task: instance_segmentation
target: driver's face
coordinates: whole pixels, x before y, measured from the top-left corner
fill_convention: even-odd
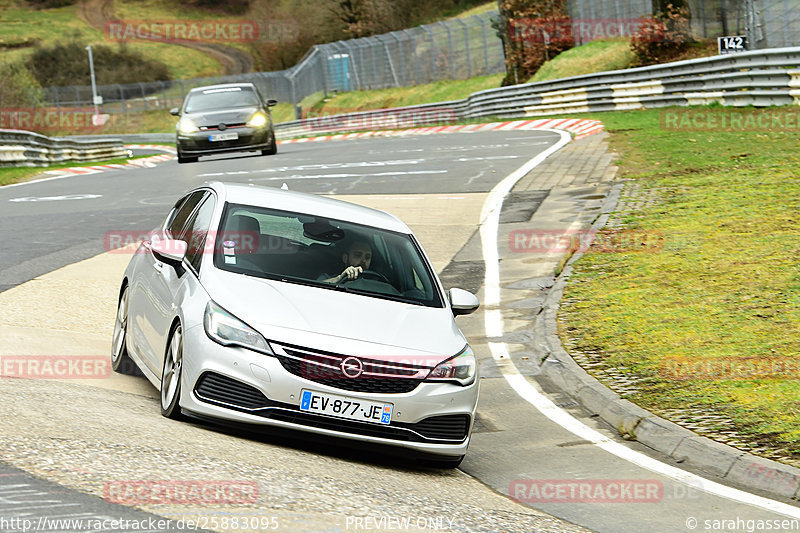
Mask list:
[[[348,253],[343,255],[343,260],[347,266],[361,267],[364,270],[368,270],[371,262],[372,253],[371,252],[371,247],[365,243],[354,243],[351,247]]]

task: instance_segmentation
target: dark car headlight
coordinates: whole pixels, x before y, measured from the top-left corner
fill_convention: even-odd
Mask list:
[[[208,336],[216,342],[225,346],[230,346],[234,345],[269,354],[273,354],[267,342],[262,335],[215,303],[211,300],[206,307],[204,315],[204,328]]]
[[[267,117],[264,113],[259,111],[254,114],[247,123],[246,126],[254,128],[260,128],[264,127],[267,123]]]
[[[178,125],[178,129],[179,133],[186,134],[190,134],[199,131],[199,129],[195,123],[189,118],[184,116],[179,120]]]
[[[477,372],[477,362],[473,351],[468,344],[465,349],[457,355],[450,358],[436,366],[427,377],[425,381],[448,382],[456,382],[464,386],[468,386],[474,382]]]

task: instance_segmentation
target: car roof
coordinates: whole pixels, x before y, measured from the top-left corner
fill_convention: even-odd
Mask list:
[[[407,234],[412,233],[408,226],[395,216],[387,212],[324,196],[277,188],[246,184],[214,181],[203,185],[215,190],[223,201],[239,204],[263,207],[324,217]]]
[[[190,92],[199,92],[212,89],[218,89],[239,87],[242,88],[246,87],[249,88],[255,88],[254,84],[249,82],[240,82],[238,83],[232,83],[212,85],[193,88]]]

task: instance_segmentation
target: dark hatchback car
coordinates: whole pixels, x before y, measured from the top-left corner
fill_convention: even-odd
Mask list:
[[[176,144],[179,163],[197,162],[199,156],[244,151],[260,151],[264,155],[272,155],[277,153],[277,146],[272,119],[269,108],[277,104],[276,100],[264,100],[253,83],[236,83],[193,88],[185,98],[181,109],[173,108],[170,113],[181,118],[176,125],[177,135]]]

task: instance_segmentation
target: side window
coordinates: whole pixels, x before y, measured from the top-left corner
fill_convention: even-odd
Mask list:
[[[206,236],[207,236],[215,206],[215,198],[210,193],[198,209],[195,211],[195,215],[190,219],[183,233],[188,244],[186,258],[196,271],[198,272],[204,251]]]
[[[196,191],[187,197],[174,213],[167,225],[167,230],[173,239],[181,239],[181,230],[195,208],[207,193],[207,191]]]

